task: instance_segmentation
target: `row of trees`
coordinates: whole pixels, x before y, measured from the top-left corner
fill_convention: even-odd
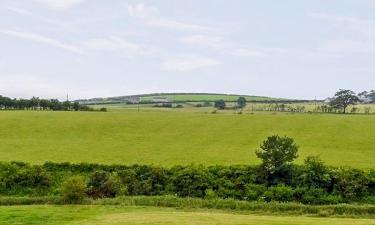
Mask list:
[[[245,97],[239,97],[237,100],[236,105],[233,107],[231,108],[241,109],[245,108],[247,104],[247,101]],[[218,109],[224,109],[228,106],[226,106],[226,102],[223,100],[218,100],[214,102],[214,107]]]
[[[37,97],[33,97],[30,99],[13,99],[6,97],[0,95],[0,109],[7,110],[42,110],[65,111],[93,111],[94,109],[85,105],[82,105],[77,102],[65,101],[62,102],[57,99],[41,99]]]
[[[341,89],[335,93],[334,97],[330,98],[329,105],[332,109],[333,110],[337,111],[338,110],[344,113],[344,115],[347,111],[347,107],[354,105],[361,103],[375,103],[375,90],[367,91],[362,92],[357,95],[354,91],[351,90]]]
[[[315,110],[321,112],[339,112],[346,113],[349,106],[355,105],[361,103],[375,103],[375,90],[367,91],[362,92],[357,95],[354,91],[350,90],[341,89],[337,91],[333,97],[329,99],[329,104],[317,107]],[[268,111],[278,111],[301,112],[305,112],[305,106],[289,106],[283,103],[276,103],[274,104],[269,104],[265,110]],[[214,107],[218,109],[241,109],[245,108],[247,103],[245,97],[239,97],[235,106],[231,107],[227,107],[225,100],[218,100],[214,102]],[[353,114],[359,110],[354,107],[351,111]],[[367,106],[365,109],[365,113],[369,113],[370,110]]]

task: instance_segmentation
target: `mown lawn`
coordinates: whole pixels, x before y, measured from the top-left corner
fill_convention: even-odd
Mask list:
[[[0,209],[0,225],[86,225],[150,225],[246,225],[346,225],[375,225],[375,219],[343,218],[327,218],[280,216],[251,215],[233,214],[225,212],[215,211],[184,211],[167,208],[141,207],[91,206],[9,206],[5,207],[3,205]]]
[[[280,113],[275,115],[262,113],[240,115],[231,113],[224,113],[212,114],[201,111],[177,110],[149,110],[143,109],[139,112],[133,109],[105,112],[60,112],[0,111],[0,161],[23,161],[33,163],[42,163],[46,161],[65,162],[92,162],[110,164],[153,164],[167,166],[192,163],[209,165],[216,164],[241,164],[258,163],[254,151],[267,136],[275,134],[292,136],[300,147],[299,163],[308,155],[320,155],[327,164],[338,166],[350,166],[364,168],[372,168],[375,164],[375,115],[290,114]]]

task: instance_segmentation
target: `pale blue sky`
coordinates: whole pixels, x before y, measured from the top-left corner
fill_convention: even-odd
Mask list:
[[[348,88],[357,91],[375,88],[375,0],[230,0],[93,0],[1,0],[0,7],[0,95],[15,97],[28,97],[35,96],[64,98],[68,92],[73,99],[159,92],[208,92],[231,93],[307,99],[324,98],[333,94],[338,88]]]

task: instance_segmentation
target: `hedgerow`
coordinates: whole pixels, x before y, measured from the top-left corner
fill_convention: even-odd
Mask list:
[[[50,162],[40,165],[33,165],[17,162],[6,162],[0,163],[0,196],[58,196],[63,194],[63,182],[74,176],[81,176],[87,188],[85,195],[92,198],[108,198],[123,196],[150,196],[173,195],[184,197],[230,199],[264,202],[298,202],[306,204],[370,203],[375,204],[375,170],[360,170],[346,167],[340,168],[325,166],[323,163],[309,160],[303,165],[291,165],[283,170],[286,174],[275,175],[270,179],[265,179],[261,166],[248,166],[244,165],[230,166],[212,166],[206,167],[197,165],[177,166],[170,168],[165,168],[149,165],[135,165],[129,166],[117,165],[54,163]]]

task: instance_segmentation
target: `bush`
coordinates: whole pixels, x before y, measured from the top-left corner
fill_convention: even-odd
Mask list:
[[[293,189],[289,187],[282,185],[277,185],[279,186],[275,186],[268,188],[268,189],[264,194],[265,200],[268,201],[269,201],[288,202],[293,200]]]
[[[49,173],[44,170],[41,166],[29,166],[28,164],[18,163],[0,164],[0,187],[8,189],[12,189],[18,187],[32,187],[30,188],[50,187],[51,183],[51,177]]]
[[[137,178],[137,175],[135,171],[131,169],[125,169],[127,170],[120,171],[118,174],[119,177],[121,182],[125,187],[126,191],[126,194],[131,195],[139,195],[141,191],[141,188],[140,183]]]
[[[216,193],[211,189],[206,189],[205,194],[205,199],[217,199],[218,197]]]
[[[88,183],[88,189],[87,194],[92,197],[94,198],[115,197],[120,193],[121,189],[121,185],[120,180],[117,176],[104,171],[97,171],[92,174]]]
[[[304,170],[303,177],[304,183],[307,187],[312,188],[324,188],[325,190],[329,190],[332,185],[332,178],[328,167],[326,167],[320,158],[316,156],[310,156],[305,159],[304,164]]]
[[[369,181],[362,170],[346,168],[342,168],[338,170],[337,175],[337,179],[335,187],[336,191],[343,197],[352,200],[359,199],[368,194],[368,185]]]
[[[201,197],[201,198],[205,196],[206,189],[210,188],[209,173],[208,175],[207,171],[202,167],[197,168],[195,167],[175,168],[171,170],[175,170],[174,176],[172,178],[172,182],[174,186],[176,192],[178,196],[185,197]]]
[[[246,186],[246,199],[250,201],[255,201],[260,199],[266,191],[267,190],[266,186],[257,184],[250,184]]]
[[[82,203],[82,202],[86,196],[86,184],[82,177],[78,176],[73,176],[64,181],[64,182],[62,186],[62,190],[61,190],[63,201],[67,203]]]

